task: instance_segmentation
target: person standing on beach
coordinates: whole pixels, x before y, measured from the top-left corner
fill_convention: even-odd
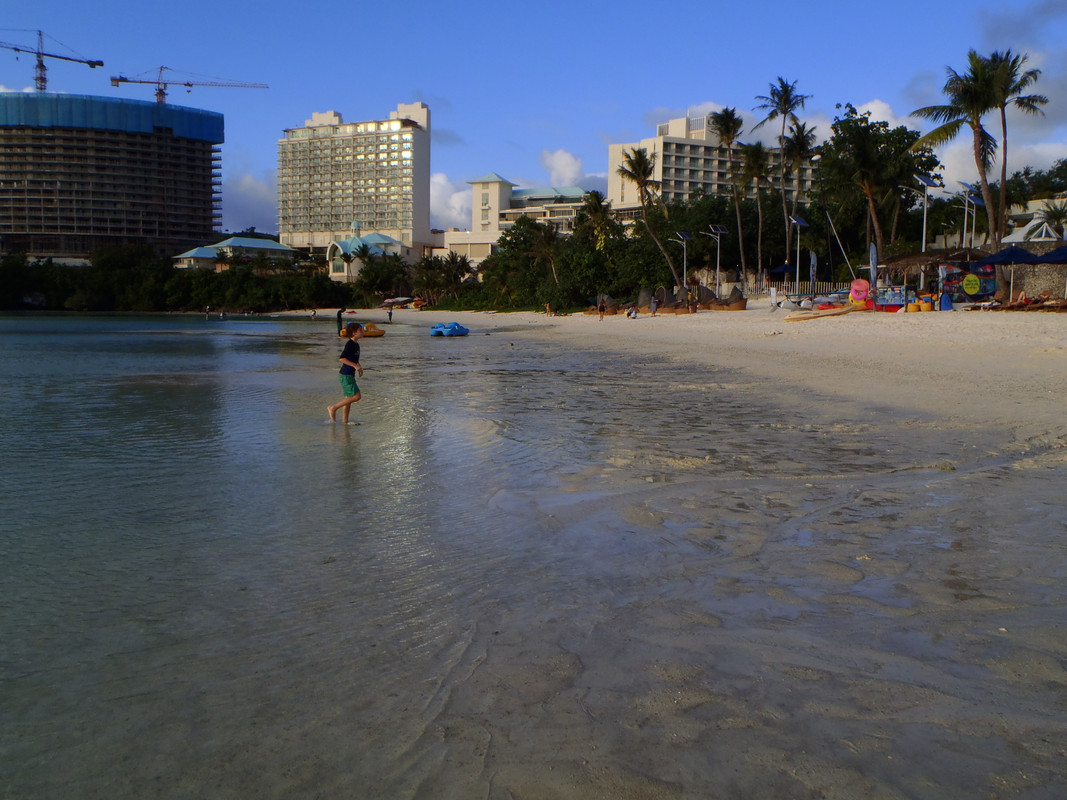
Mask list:
[[[341,307],[338,311],[336,316],[337,320],[338,335],[341,336],[344,329],[344,325],[342,316],[346,310],[345,307]]]
[[[650,302],[650,315],[654,318],[656,315],[658,305],[658,301],[655,293],[653,293]]]
[[[363,376],[363,369],[360,363],[360,346],[357,341],[363,337],[364,329],[360,323],[353,322],[344,327],[339,335],[347,339],[339,360],[341,364],[339,372],[339,378],[344,395],[344,399],[327,407],[330,420],[336,422],[336,412],[342,409],[342,422],[349,425],[350,407],[361,399],[361,394],[355,378]]]
[[[598,306],[599,318],[602,322],[606,311],[606,307],[605,300],[601,299]]]

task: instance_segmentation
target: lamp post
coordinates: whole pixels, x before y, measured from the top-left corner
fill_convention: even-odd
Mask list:
[[[716,298],[719,298],[721,291],[721,280],[720,276],[721,258],[721,236],[727,232],[726,226],[715,224],[709,224],[709,232],[702,232],[702,235],[708,236],[716,241],[717,252],[716,257],[716,283],[715,290]]]
[[[986,205],[978,195],[980,190],[973,186],[965,182],[959,181],[960,185],[964,187],[965,191],[963,195],[965,216],[964,214],[964,241],[961,241],[961,247],[966,247],[967,225],[969,215],[971,219],[970,246],[973,247],[973,243],[977,217],[977,207]]]
[[[916,175],[916,179],[923,184],[923,217],[922,240],[922,252],[925,253],[927,248],[927,223],[928,195],[929,189],[933,187],[938,187],[941,185],[931,177],[924,175]]]
[[[799,266],[800,244],[800,238],[801,228],[808,226],[805,220],[798,216],[789,216],[790,221],[797,229],[796,267],[795,274],[795,293],[799,295]]]
[[[682,281],[683,285],[681,288],[685,290],[687,278],[687,242],[692,239],[692,235],[689,233],[684,231],[680,231],[676,234],[678,238],[669,240],[683,244],[683,268]]]
[[[831,238],[831,230],[833,226],[829,214],[825,200],[823,188],[823,182],[821,170],[822,153],[817,153],[811,157],[810,161],[815,172],[818,188],[818,201],[822,207],[828,225],[822,222],[826,229],[827,257],[827,263],[831,279],[834,275],[833,258],[833,248]],[[809,211],[813,209],[811,204],[808,205]]]

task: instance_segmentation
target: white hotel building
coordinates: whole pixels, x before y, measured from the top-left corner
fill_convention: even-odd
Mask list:
[[[736,142],[729,152],[710,127],[711,117],[703,117],[672,119],[657,126],[656,136],[634,143],[609,145],[609,160],[607,197],[615,211],[623,217],[639,213],[639,203],[635,186],[618,175],[618,168],[623,165],[623,152],[643,147],[650,155],[655,154],[655,180],[660,181],[660,194],[664,202],[692,200],[699,193],[708,196],[732,196],[731,182],[742,168],[742,150]],[[769,173],[763,186],[778,192],[781,152],[780,148],[768,147]],[[809,162],[801,166],[801,193],[806,194],[814,182],[814,168]],[[791,203],[796,189],[795,176],[790,174],[787,164],[786,199]],[[744,188],[744,196],[755,198],[755,188],[753,184]]]
[[[316,113],[299,128],[287,129],[278,144],[278,188],[280,243],[296,249],[325,249],[332,243],[366,232],[390,237],[402,245],[406,260],[414,262],[430,251],[430,110],[424,103],[400,104],[388,119],[347,123],[334,111]]]

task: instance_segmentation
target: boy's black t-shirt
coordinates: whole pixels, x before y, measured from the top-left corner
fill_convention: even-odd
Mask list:
[[[340,357],[348,360],[354,363],[359,363],[360,357],[360,346],[356,340],[348,340],[345,345]],[[347,364],[342,364],[339,371],[342,374],[352,375],[356,374],[356,370]]]

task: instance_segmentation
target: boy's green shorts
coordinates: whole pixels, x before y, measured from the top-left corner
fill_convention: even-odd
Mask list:
[[[350,397],[360,393],[360,391],[354,375],[343,374],[339,374],[339,378],[345,397]]]

